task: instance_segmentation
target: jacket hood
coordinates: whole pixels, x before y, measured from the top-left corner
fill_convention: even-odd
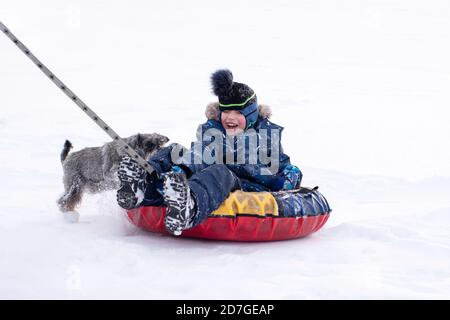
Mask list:
[[[219,116],[220,116],[219,103],[217,102],[212,102],[207,105],[205,112],[205,114],[208,120],[215,120],[220,121]],[[272,114],[271,107],[267,105],[259,104],[258,107],[260,116],[265,119],[269,119],[270,118]]]

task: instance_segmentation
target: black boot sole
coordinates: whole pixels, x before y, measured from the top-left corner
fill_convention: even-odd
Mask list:
[[[120,187],[117,193],[117,201],[120,206],[125,209],[130,209],[135,208],[138,204],[138,197],[136,197],[137,192],[139,188],[143,193],[145,190],[145,172],[143,168],[141,168],[139,164],[130,158],[129,157],[122,159],[118,172],[118,176],[120,181]]]
[[[167,206],[167,209],[164,222],[167,230],[174,235],[180,235],[183,230],[188,226],[189,217],[187,217],[188,213],[187,205],[189,193],[189,186],[185,175],[183,174],[172,172],[164,174],[164,199]]]

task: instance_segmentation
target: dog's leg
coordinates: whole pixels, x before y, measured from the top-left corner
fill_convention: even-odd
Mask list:
[[[62,212],[74,211],[75,208],[77,204],[81,201],[82,197],[83,190],[82,185],[82,181],[80,177],[77,177],[71,181],[70,185],[67,189],[64,195],[59,198],[58,203],[59,207]]]

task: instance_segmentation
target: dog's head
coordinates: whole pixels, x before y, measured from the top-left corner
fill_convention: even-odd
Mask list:
[[[163,135],[157,133],[145,134],[141,134],[139,133],[128,138],[127,139],[127,143],[141,156],[145,158],[143,159],[148,159],[153,153],[159,149],[166,143],[169,141],[169,138]]]

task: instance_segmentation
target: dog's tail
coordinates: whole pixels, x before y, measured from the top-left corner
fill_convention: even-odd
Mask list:
[[[69,140],[66,140],[64,144],[63,150],[62,151],[60,155],[61,162],[63,162],[66,158],[68,154],[69,153],[71,148],[73,148],[73,146]]]

